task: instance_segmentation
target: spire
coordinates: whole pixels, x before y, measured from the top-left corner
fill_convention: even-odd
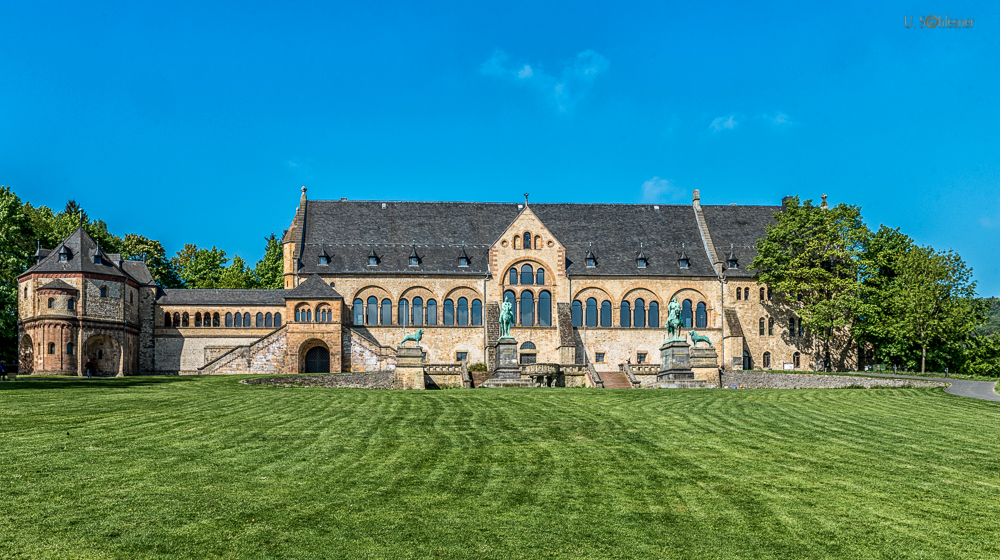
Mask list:
[[[525,205],[527,208],[528,202],[529,193],[524,193],[525,201]]]
[[[825,193],[821,195],[822,202],[821,203],[821,208],[824,209],[828,209],[827,196]]]

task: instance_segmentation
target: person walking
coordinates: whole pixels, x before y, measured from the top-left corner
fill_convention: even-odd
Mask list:
[[[92,364],[89,358],[88,359],[85,366],[85,371],[87,379],[92,377]]]
[[[7,381],[7,377],[6,366],[5,362],[1,361],[0,362],[0,380]]]

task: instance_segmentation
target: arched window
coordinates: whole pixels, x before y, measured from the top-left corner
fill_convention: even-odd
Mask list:
[[[515,235],[512,244],[514,249],[520,249],[521,247],[521,236],[519,235]]]
[[[586,300],[586,304],[585,323],[587,327],[596,327],[598,324],[598,319],[597,300],[592,297]]]
[[[258,312],[255,317],[256,321],[256,327],[264,327],[265,325],[265,318],[263,313],[262,312]]]
[[[798,368],[800,367],[800,353],[796,351],[793,355],[793,367]]]
[[[238,328],[243,326],[243,316],[242,314],[238,312],[234,314],[234,324],[233,326]]]
[[[55,299],[53,298],[49,298],[48,301],[48,308],[52,309],[53,308],[54,308]]]
[[[648,321],[649,327],[654,328],[659,328],[659,317],[658,302],[654,301],[649,302]]]
[[[443,324],[446,326],[453,326],[455,317],[454,316],[454,301],[450,299],[446,299],[444,302],[443,311]]]
[[[744,300],[749,301],[749,295],[750,291],[749,287],[745,287],[747,288],[744,288]]]
[[[534,326],[534,294],[530,291],[526,290],[521,293],[520,325],[525,326]]]
[[[508,285],[516,285],[518,282],[518,271],[513,267],[509,269],[509,274]]]
[[[539,268],[536,273],[536,278],[535,283],[538,285],[544,285],[545,283],[545,274],[544,269],[540,268]]]
[[[526,249],[531,249],[532,239],[531,233],[526,231],[523,235],[523,248]]]
[[[533,270],[530,264],[524,264],[521,268],[520,283],[523,285],[533,285]]]
[[[801,318],[800,317],[797,323],[798,329],[798,336],[800,337],[804,336],[804,327],[803,327]]]
[[[623,301],[621,305],[620,312],[620,326],[624,328],[631,327],[631,307],[629,301]]]
[[[273,327],[273,318],[272,314],[269,312],[265,314],[264,319],[264,326],[267,327]]]
[[[108,293],[107,287],[103,286],[100,289],[100,297],[105,298],[107,297],[107,291]]]
[[[282,319],[280,313],[275,313],[274,316],[274,328],[281,327],[281,323]]]
[[[415,326],[421,326],[424,324],[423,307],[423,301],[421,297],[415,297],[412,301],[412,324]]]
[[[572,304],[572,313],[571,311],[572,325],[574,327],[581,327],[583,323],[583,310],[582,303],[578,300],[574,300]]]
[[[611,327],[612,323],[612,306],[610,301],[604,300],[601,305],[600,322],[600,327]]]
[[[296,309],[294,312],[294,318],[295,322],[301,322],[302,320],[302,313],[300,309]]]
[[[770,368],[771,366],[771,356],[770,352],[764,352],[763,355],[762,364],[763,368]]]
[[[133,293],[131,292],[129,292],[129,303],[132,304],[133,302]]]
[[[793,318],[789,318],[788,321],[788,332],[790,337],[794,337],[795,335],[795,319]]]
[[[381,303],[381,311],[380,315],[381,319],[381,324],[386,326],[392,324],[392,320],[391,301],[388,299],[383,299]]]
[[[75,301],[72,297],[67,300],[67,309],[70,310],[74,310],[75,306]]]
[[[773,299],[773,289],[770,288],[770,286],[767,290],[767,299],[768,301],[772,301]]]
[[[169,312],[165,312],[164,317],[164,321],[163,326],[166,327],[171,327],[171,316]]]
[[[552,325],[551,318],[551,294],[547,291],[543,291],[539,293],[538,304],[538,325],[544,327],[548,327]]]
[[[699,302],[696,307],[696,321],[695,326],[698,328],[707,328],[707,315],[706,304],[703,302]]]
[[[215,327],[219,327],[220,325],[220,316],[217,312],[212,314],[212,326]]]
[[[172,323],[175,328],[181,326],[180,315],[178,312],[174,312],[172,318]]]
[[[202,325],[202,316],[200,312],[196,312],[194,319],[194,323],[195,327],[201,327]]]
[[[769,336],[773,336],[774,332],[774,320],[773,318],[769,318],[768,323],[768,334]]]
[[[427,317],[426,324],[430,326],[435,326],[438,324],[437,305],[436,300],[430,298],[427,302],[426,319]]]
[[[474,299],[471,303],[471,324],[474,326],[482,326],[482,301],[478,299]]]
[[[742,299],[742,288],[738,287],[736,289],[736,300],[738,300],[738,301]]]
[[[764,318],[760,318],[759,321],[759,334],[760,336],[764,336],[765,332],[765,322]]]
[[[537,249],[541,249],[542,247],[541,237],[535,234],[534,239],[534,248]]]
[[[251,325],[251,317],[249,312],[245,312],[243,315],[243,323],[245,327],[250,327]]]
[[[233,316],[231,312],[227,312],[225,316],[225,326],[228,327],[232,327],[233,325]],[[296,321],[298,321],[298,312],[296,312]]]
[[[410,316],[409,309],[409,302],[405,299],[400,299],[397,309],[397,324],[404,326],[409,325],[409,320]]]
[[[682,316],[685,328],[692,328],[692,303],[690,299],[685,299],[682,304]]]
[[[67,343],[66,348],[66,354],[69,355],[73,355],[73,343]]]
[[[360,299],[355,299],[353,303],[353,325],[360,325],[364,324],[364,302]]]
[[[761,287],[759,290],[759,297],[760,301],[764,301],[765,297],[765,288]]]
[[[635,300],[633,314],[634,318],[633,325],[637,328],[644,328],[646,324],[645,309],[645,303],[643,299],[639,298]]]
[[[51,343],[50,341],[48,348],[48,353],[51,354],[55,354],[55,343]]]
[[[378,324],[378,301],[376,297],[372,296],[367,299],[367,315],[366,320],[364,324],[373,326]]]
[[[183,312],[181,326],[186,327],[190,326],[189,325],[189,315],[187,312]]]
[[[467,326],[469,317],[468,316],[468,300],[464,297],[460,297],[457,302],[457,325],[462,326]]]

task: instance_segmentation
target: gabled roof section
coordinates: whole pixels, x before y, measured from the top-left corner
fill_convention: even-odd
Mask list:
[[[290,299],[294,300],[301,299],[342,299],[342,297],[334,288],[329,285],[317,274],[314,274],[291,290],[285,290],[284,299]]]
[[[774,213],[782,211],[782,206],[763,206],[717,205],[707,206],[703,205],[702,210],[718,255],[729,255],[731,250],[739,260],[739,269],[727,269],[728,263],[723,261],[723,269],[726,276],[735,277],[751,277],[754,273],[748,269],[756,256],[758,240],[763,238],[769,225],[776,223]]]
[[[38,263],[23,273],[19,277],[34,273],[88,273],[127,278],[144,285],[156,285],[144,261],[122,261],[119,254],[108,254],[101,250],[98,244],[81,226],[51,251],[39,248],[35,254],[42,257]],[[67,255],[66,261],[60,260],[63,254]],[[94,259],[96,254],[101,259]]]
[[[518,203],[341,201],[309,201],[304,219],[305,235],[299,274],[325,273],[370,274],[414,273],[407,259],[415,245],[421,259],[420,274],[452,274],[482,276],[488,273],[488,251],[527,206]],[[608,204],[550,204],[532,203],[529,208],[566,250],[567,274],[582,276],[626,275],[677,276],[715,276],[714,268],[703,248],[702,238],[690,205]],[[691,247],[689,269],[679,269],[677,263],[683,242]],[[641,243],[649,266],[637,272],[634,253]],[[318,256],[324,247],[333,253],[329,267],[317,268]],[[600,257],[597,267],[586,269],[586,255],[592,244],[592,251]],[[463,242],[470,266],[460,268],[457,257]],[[368,267],[367,257],[374,250],[379,259],[378,267]]]
[[[40,292],[48,290],[63,292],[77,293],[78,289],[60,279],[55,279],[37,290]]]

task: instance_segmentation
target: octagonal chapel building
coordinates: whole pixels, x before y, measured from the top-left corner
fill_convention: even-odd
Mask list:
[[[394,370],[396,347],[405,335],[419,331],[425,364],[485,363],[490,370],[495,366],[500,302],[511,301],[520,364],[592,364],[596,370],[617,370],[620,364],[658,364],[660,344],[667,338],[666,308],[673,297],[681,304],[684,330],[709,338],[726,368],[814,369],[818,357],[816,340],[805,331],[790,305],[758,283],[747,269],[755,255],[755,246],[782,206],[701,206],[697,189],[691,205],[350,201],[309,201],[304,186],[295,216],[284,235],[284,290],[167,290],[156,285],[144,263],[104,253],[81,227],[53,250],[39,249],[36,265],[19,277],[19,371],[84,374],[87,363],[99,375],[269,373]],[[848,351],[825,358],[838,368],[854,367]]]

